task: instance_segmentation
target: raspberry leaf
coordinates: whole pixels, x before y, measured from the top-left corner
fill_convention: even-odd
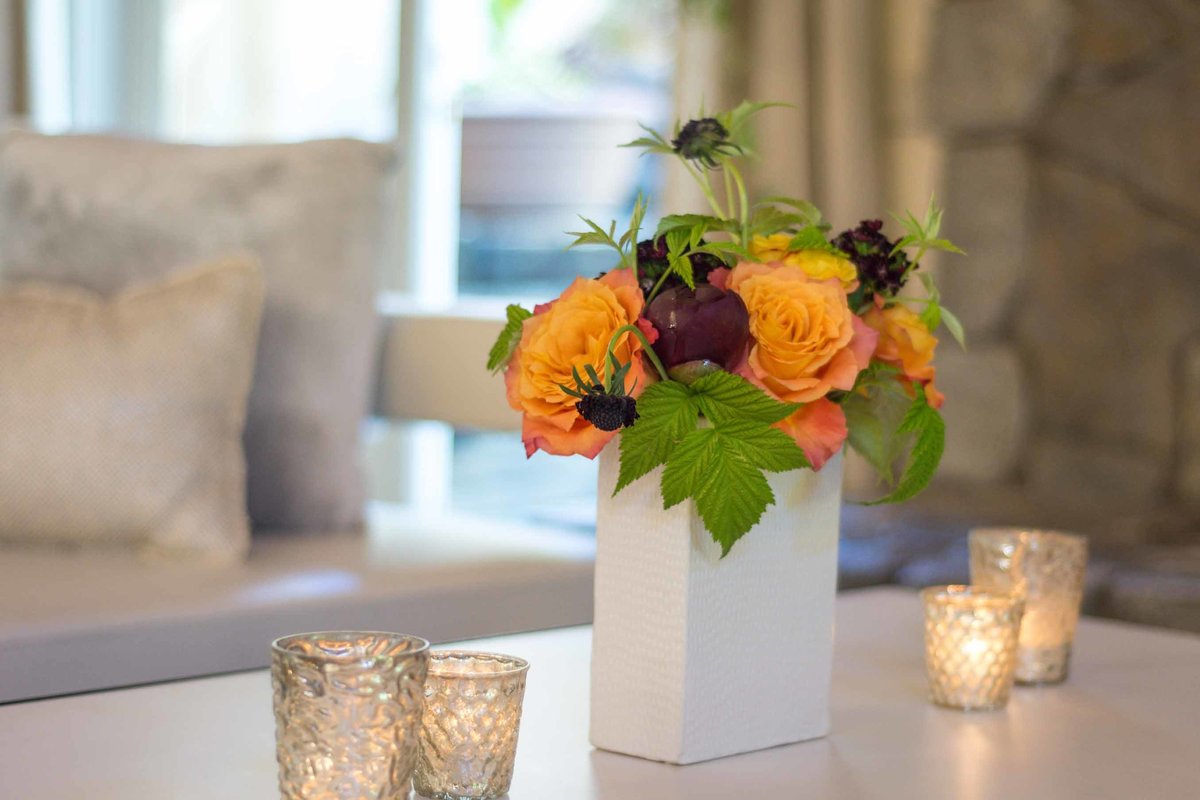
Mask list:
[[[929,406],[922,385],[913,382],[915,397],[897,430],[901,434],[907,433],[915,435],[915,441],[903,473],[895,489],[886,496],[865,505],[874,505],[902,502],[914,497],[927,486],[936,470],[944,450],[945,436],[945,427],[943,419],[937,411]]]
[[[510,304],[506,310],[507,322],[490,351],[487,364],[487,369],[494,373],[506,367],[519,343],[524,320],[534,316],[531,312],[516,304]]]

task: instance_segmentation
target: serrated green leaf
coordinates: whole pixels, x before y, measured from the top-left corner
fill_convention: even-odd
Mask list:
[[[912,439],[911,434],[901,433],[898,429],[912,401],[905,392],[896,377],[898,373],[894,367],[876,362],[860,374],[856,387],[841,402],[848,429],[848,442],[876,471],[882,481],[890,487],[895,485],[895,466]]]
[[[842,255],[840,251],[827,240],[824,233],[820,228],[810,225],[797,232],[789,242],[788,249],[793,251],[814,250],[835,253]]]
[[[756,208],[748,223],[748,235],[761,235],[768,236],[776,233],[814,227],[809,217],[802,214],[786,212],[772,206],[768,205]]]
[[[670,455],[663,473],[662,492],[666,509],[690,497],[694,500],[698,514],[715,541],[721,546],[722,557],[728,554],[732,546],[758,522],[766,509],[775,499],[762,469],[747,456],[747,448],[739,446],[738,435],[744,435],[744,430],[730,436],[718,428],[700,428],[690,432]],[[798,449],[789,439],[792,448]],[[786,435],[776,431],[787,440]]]
[[[804,468],[811,468],[811,464],[803,451],[790,436],[777,428],[755,420],[741,420],[717,426],[717,430],[724,445],[737,452],[755,466],[768,472],[781,472]]]
[[[669,231],[678,228],[685,228],[690,231],[698,226],[702,226],[704,232],[715,231],[733,232],[740,229],[740,224],[735,220],[724,219],[714,216],[698,214],[677,214],[675,215],[666,215],[661,219],[654,235],[655,240],[664,235]]]
[[[687,386],[674,381],[664,381],[648,386],[638,400],[639,418],[634,425],[624,430],[620,438],[620,468],[614,495],[634,481],[666,462],[668,456],[682,438],[697,425],[698,409]]]
[[[520,340],[523,321],[533,316],[531,312],[516,304],[512,304],[506,307],[507,322],[489,352],[487,367],[489,371],[494,373],[506,367]]]
[[[961,321],[948,309],[943,306],[941,309],[941,321],[947,328],[963,350],[966,350],[965,333]]]
[[[939,413],[929,406],[922,385],[914,383],[915,398],[897,430],[901,433],[912,433],[916,438],[903,473],[895,489],[889,495],[866,504],[874,505],[903,502],[917,495],[927,486],[937,469],[944,449],[945,439],[945,425]]]
[[[695,289],[695,283],[692,263],[689,258],[673,255],[668,255],[668,262],[670,269],[686,284],[689,289]]]
[[[668,455],[663,472],[661,486],[664,509],[668,509],[697,494],[710,474],[712,465],[718,456],[720,441],[714,428],[699,428],[688,431]]]
[[[760,389],[739,376],[726,372],[717,372],[701,377],[689,387],[695,396],[701,412],[717,426],[745,420],[751,420],[769,424],[781,421],[798,408],[798,404],[782,403],[770,397]]]
[[[823,214],[816,205],[806,200],[785,196],[769,196],[761,200],[757,205],[769,204],[784,205],[795,209],[798,215],[807,221],[805,225],[825,229],[830,227],[824,220]]]
[[[719,242],[710,242],[695,248],[697,252],[709,253],[722,259],[727,264],[735,264],[740,261],[756,261],[757,257],[743,246],[732,242],[721,241]]]

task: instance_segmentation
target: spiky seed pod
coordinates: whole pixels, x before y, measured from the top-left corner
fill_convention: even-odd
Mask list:
[[[604,431],[614,431],[620,428],[631,426],[639,417],[635,398],[625,395],[610,395],[597,391],[590,392],[575,404],[576,409],[581,416],[597,428]]]
[[[732,155],[740,153],[741,149],[729,140],[729,132],[716,118],[703,118],[687,122],[671,142],[674,151],[683,158],[699,162],[710,170],[719,167],[718,157],[725,155]]]

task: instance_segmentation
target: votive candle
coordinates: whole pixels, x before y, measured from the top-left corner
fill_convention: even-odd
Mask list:
[[[1013,683],[1019,630],[1023,607],[1021,599],[1014,594],[984,590],[973,586],[951,585],[926,588],[921,594],[924,609],[926,666],[932,701],[938,705],[965,710],[984,710],[1003,708],[1007,702]]]
[[[998,590],[1014,592],[1025,600],[1025,610],[1020,633],[1016,679],[1019,683],[1058,683],[1067,677],[1073,640],[1082,601],[1087,557],[1087,542],[1085,537],[1064,532],[1013,528],[972,529],[969,536],[970,546],[971,578],[973,584]]]
[[[413,780],[417,794],[436,800],[461,800],[497,797],[506,793],[511,785],[528,665],[527,661],[513,656],[473,651],[434,651],[431,655],[425,690],[425,706],[420,739],[420,753]]]
[[[272,644],[272,678],[280,791],[283,800],[331,800],[345,798],[376,798],[380,800],[403,800],[409,796],[410,779],[417,755],[429,642],[414,636],[376,632],[322,632],[283,637]]]

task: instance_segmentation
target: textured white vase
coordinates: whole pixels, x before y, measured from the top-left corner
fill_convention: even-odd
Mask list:
[[[612,497],[620,458],[615,441],[600,457],[594,628],[591,674],[590,742],[600,748],[659,761],[686,764],[823,736],[828,732],[842,463],[839,453],[817,473],[807,470],[768,475],[777,500],[754,529],[734,545],[725,560],[688,501],[664,512],[659,491],[661,470],[656,470]]]

